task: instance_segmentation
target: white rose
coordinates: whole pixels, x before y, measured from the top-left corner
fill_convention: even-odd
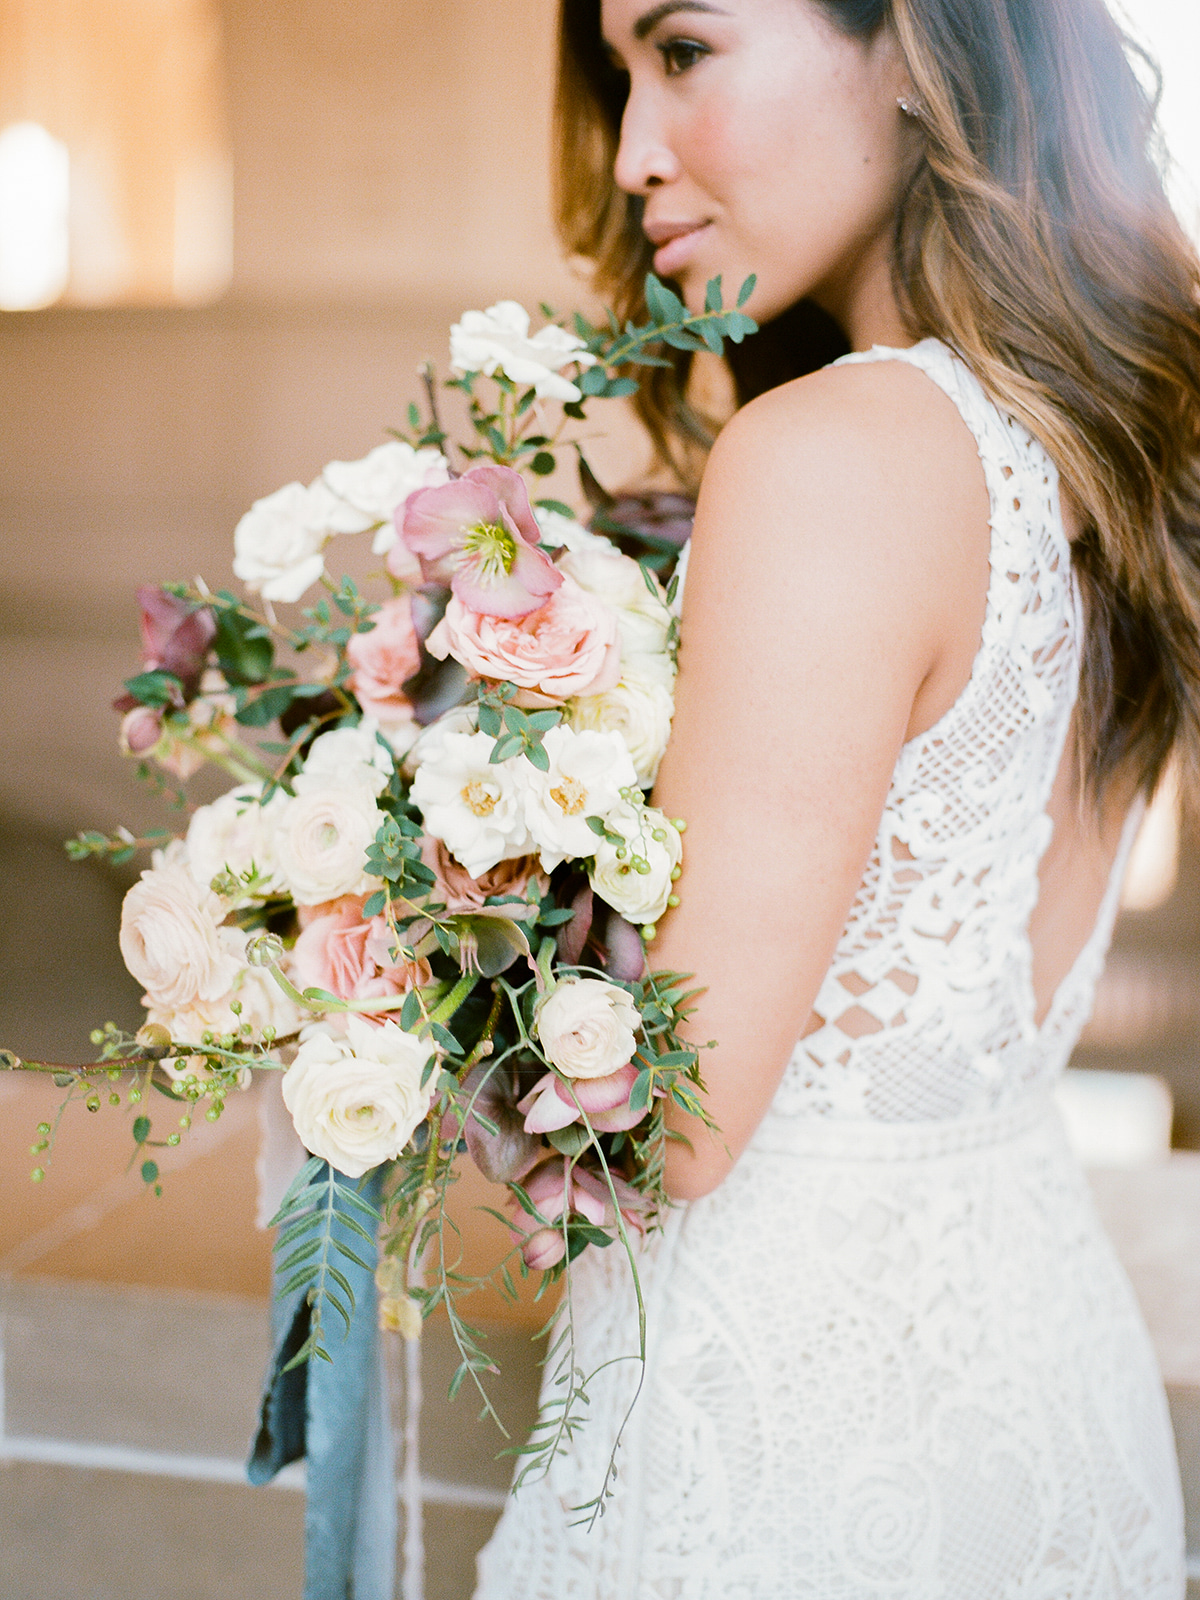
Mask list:
[[[600,979],[564,977],[539,1007],[535,1028],[548,1060],[568,1078],[593,1079],[616,1073],[631,1060],[636,1048],[636,1036],[641,1023],[640,1013],[627,991]]]
[[[598,840],[589,882],[602,899],[628,921],[639,924],[655,923],[664,912],[673,887],[673,873],[682,860],[682,845],[679,832],[660,810],[634,804],[622,804],[604,817],[608,829],[624,839],[622,848],[602,839]]]
[[[609,539],[588,529],[575,519],[543,507],[534,507],[534,515],[539,527],[543,543],[556,549],[564,549],[571,552],[597,549],[618,553],[617,548]]]
[[[290,891],[298,905],[315,905],[344,895],[368,893],[379,884],[365,872],[365,855],[384,819],[369,785],[329,779],[288,800],[280,814],[276,834],[277,861]]]
[[[311,746],[302,771],[293,784],[297,794],[324,787],[330,780],[350,782],[368,788],[373,795],[378,795],[387,787],[393,772],[393,759],[388,747],[377,740],[378,724],[375,718],[364,718],[357,726],[336,729],[318,736]]]
[[[530,847],[525,818],[524,767],[534,771],[523,755],[494,765],[489,760],[495,742],[487,734],[447,731],[435,742],[422,740],[421,760],[412,782],[411,797],[422,813],[426,832],[441,841],[474,878],[503,860],[527,854]]]
[[[459,705],[451,708],[426,727],[419,729],[413,742],[405,756],[403,764],[404,774],[411,779],[420,765],[425,761],[435,759],[435,755],[445,737],[452,733],[472,734],[478,730],[476,705]]]
[[[271,601],[294,602],[325,572],[323,550],[328,533],[319,524],[316,502],[308,489],[294,482],[260,500],[241,518],[235,531],[235,559],[232,567],[237,577]]]
[[[351,1013],[343,1038],[314,1030],[300,1045],[295,1059],[282,1078],[282,1093],[299,1137],[307,1149],[350,1178],[358,1178],[376,1165],[399,1156],[427,1114],[434,1098],[436,1073],[424,1089],[420,1081],[434,1048],[389,1021],[378,1027]]]
[[[188,863],[194,880],[206,888],[217,875],[227,871],[239,876],[254,869],[264,890],[284,887],[275,856],[274,839],[275,826],[288,797],[278,788],[265,804],[261,802],[263,785],[251,783],[239,785],[209,805],[199,807],[192,817],[187,834]]]
[[[615,688],[602,694],[577,697],[568,706],[572,728],[615,732],[620,735],[633,760],[639,785],[646,787],[653,783],[670,735],[674,704],[670,685],[627,674]]]
[[[295,1033],[301,1025],[302,1017],[298,1008],[266,969],[242,966],[229,991],[217,1001],[196,1001],[185,1007],[171,1008],[151,1006],[147,1018],[166,1027],[173,1039],[183,1043],[199,1044],[206,1030],[218,1036],[241,1031],[244,1024],[249,1027],[248,1042],[259,1042],[269,1027],[277,1038]],[[160,1064],[177,1081],[195,1071],[194,1058],[168,1058]],[[236,1014],[232,1008],[235,1001],[241,1008]]]
[[[196,883],[186,865],[180,860],[145,871],[124,898],[118,944],[127,968],[146,990],[146,1003],[163,1009],[219,999],[231,986],[242,962],[222,933],[234,933],[233,945],[244,948],[245,936],[219,927],[224,911],[219,900],[205,887]]]
[[[451,369],[458,375],[477,371],[489,376],[499,371],[515,383],[532,385],[539,396],[568,401],[578,401],[582,396],[577,386],[559,375],[561,368],[573,362],[585,367],[593,365],[596,358],[586,352],[582,339],[553,324],[546,324],[534,337],[529,337],[530,314],[514,301],[500,301],[484,311],[466,311],[450,331]]]
[[[359,461],[334,461],[326,465],[319,480],[332,495],[331,508],[337,518],[337,532],[356,533],[381,523],[372,546],[374,554],[384,554],[398,539],[392,518],[397,508],[417,489],[436,486],[448,482],[448,466],[440,451],[429,447],[415,449],[405,441],[394,441],[378,446]]]
[[[517,758],[528,768],[525,812],[529,835],[540,854],[543,870],[551,871],[564,860],[593,856],[598,840],[586,819],[590,816],[605,816],[620,803],[622,789],[637,788],[637,776],[632,758],[619,734],[589,730],[577,731],[561,724],[547,731],[543,744],[549,759],[549,770],[543,774],[522,757]]]

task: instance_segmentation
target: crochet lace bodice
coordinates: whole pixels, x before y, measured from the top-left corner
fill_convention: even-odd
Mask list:
[[[991,503],[990,578],[981,640],[969,681],[956,702],[932,728],[908,742],[901,751],[863,880],[814,1008],[811,1029],[796,1047],[773,1108],[776,1113],[903,1122],[977,1114],[1001,1106],[1058,1075],[1085,1020],[1111,932],[1122,853],[1094,931],[1038,1027],[1028,926],[1038,895],[1038,868],[1053,828],[1046,809],[1071,722],[1078,687],[1082,616],[1059,504],[1057,467],[1020,422],[1001,414],[963,363],[935,339],[906,350],[875,348],[844,361],[902,360],[922,369],[954,402],[977,442]]]

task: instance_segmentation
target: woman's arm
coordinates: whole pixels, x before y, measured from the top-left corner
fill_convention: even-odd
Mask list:
[[[700,1057],[719,1140],[674,1107],[668,1121],[694,1144],[671,1143],[666,1171],[669,1191],[685,1200],[709,1192],[726,1176],[767,1108],[825,975],[871,849],[899,749],[924,714],[931,723],[965,683],[978,642],[987,588],[987,496],[973,442],[949,401],[914,369],[889,365],[828,370],[769,394],[740,412],[721,435],[704,476],[688,573],[674,731],[655,791],[655,804],[687,822],[679,906],[665,917],[648,953],[653,967],[693,972],[707,986],[687,1031],[694,1042],[718,1041]]]

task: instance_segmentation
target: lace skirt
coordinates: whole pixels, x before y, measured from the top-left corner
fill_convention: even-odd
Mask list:
[[[580,1258],[573,1297],[578,1367],[588,1374],[589,1419],[548,1475],[513,1495],[480,1562],[476,1600],[1036,1600],[1182,1600],[1185,1588],[1181,1491],[1165,1397],[1142,1320],[1048,1101],[977,1120],[919,1125],[852,1124],[770,1116],[719,1191],[678,1211],[640,1254],[649,1341],[646,1374],[618,1451],[605,1512],[588,1529],[577,1510],[603,1489],[612,1445],[638,1386],[637,1321],[628,1264],[617,1245]]]

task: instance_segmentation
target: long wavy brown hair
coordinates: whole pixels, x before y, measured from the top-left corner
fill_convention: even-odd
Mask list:
[[[890,25],[900,41],[920,108],[924,153],[897,209],[893,263],[896,290],[913,339],[936,335],[961,355],[1002,410],[1019,419],[1047,447],[1084,518],[1073,556],[1087,614],[1079,707],[1079,748],[1088,788],[1099,797],[1116,775],[1150,790],[1176,748],[1191,779],[1200,779],[1200,264],[1163,191],[1156,120],[1159,74],[1099,0],[796,0],[816,4],[847,34],[866,39]],[[596,286],[624,316],[644,316],[643,283],[653,253],[641,230],[642,201],[617,189],[612,174],[627,86],[602,47],[599,0],[562,0],[557,108],[559,228],[567,250],[594,263]],[[801,301],[734,352],[730,364],[738,402],[826,364],[848,348],[842,331],[819,308]],[[712,439],[712,425],[688,400],[689,358],[682,357],[643,386],[638,406],[661,455],[686,481]]]

